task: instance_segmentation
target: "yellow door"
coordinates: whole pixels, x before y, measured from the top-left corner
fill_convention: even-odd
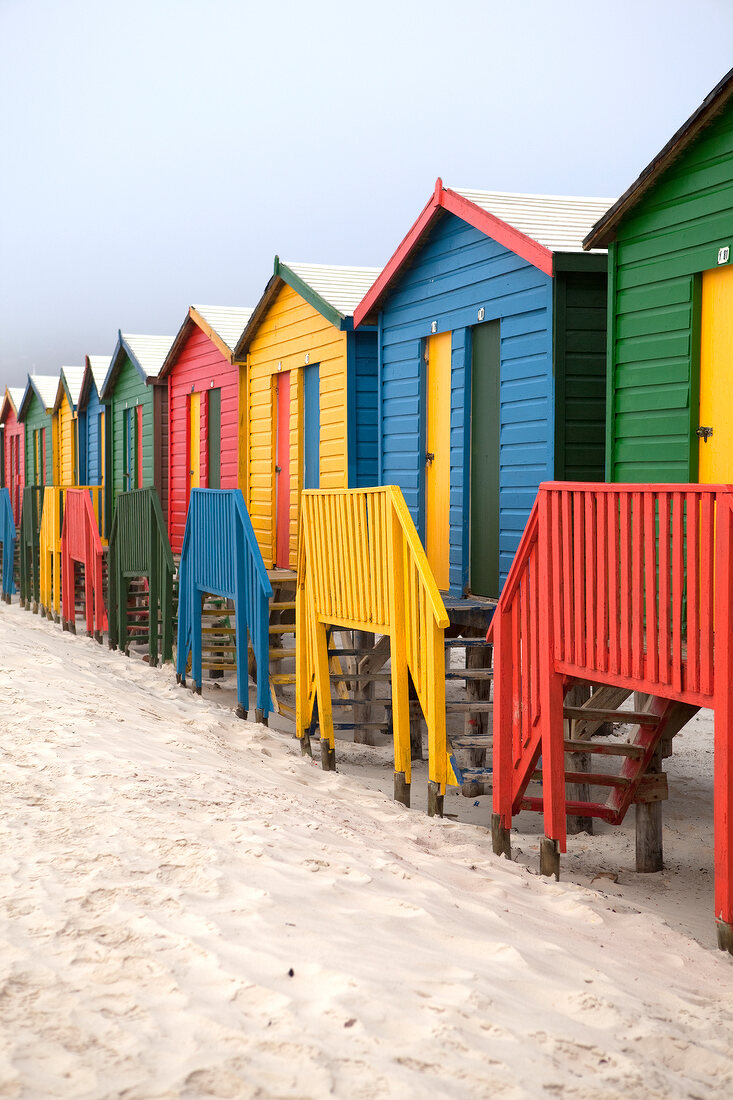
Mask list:
[[[703,273],[701,331],[699,424],[701,429],[712,429],[712,434],[700,433],[698,479],[700,483],[733,483],[733,266],[726,266]]]
[[[451,399],[451,332],[429,337],[427,353],[427,412],[426,453],[426,553],[440,590],[447,590],[449,586],[450,431]]]
[[[190,398],[190,488],[200,487],[200,392],[191,392]]]

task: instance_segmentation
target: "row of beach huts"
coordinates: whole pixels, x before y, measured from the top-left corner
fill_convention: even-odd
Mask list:
[[[512,817],[523,810],[543,813],[542,872],[556,875],[568,832],[621,822],[634,806],[639,871],[662,867],[662,811],[673,739],[700,706],[715,709],[715,912],[719,946],[733,950],[733,495],[733,76],[731,70],[619,200],[504,193],[447,187],[440,181],[383,270],[279,261],[254,308],[191,305],[176,336],[118,334],[113,351],[6,389],[0,413],[0,532],[4,595],[64,623],[152,660],[175,659],[178,680],[201,691],[208,679],[232,684],[238,713],[291,718],[305,753],[319,734],[323,767],[334,768],[337,737],[394,745],[395,797],[409,805],[412,761],[427,751],[430,813],[441,813],[446,784],[493,796],[493,848],[509,854]]]

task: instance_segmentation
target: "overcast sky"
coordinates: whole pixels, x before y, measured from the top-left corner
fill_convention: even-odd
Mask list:
[[[362,265],[383,265],[425,203],[439,174],[447,185],[499,190],[609,196],[622,192],[733,64],[733,2],[729,0],[473,0],[375,0],[360,4],[330,0],[280,0],[274,4],[236,0],[0,0],[0,108],[3,132],[0,165],[0,384],[24,384],[27,371],[56,374],[62,364],[80,364],[85,354],[112,354],[118,330],[174,336],[192,303],[253,306],[264,290],[276,252],[285,260]]]

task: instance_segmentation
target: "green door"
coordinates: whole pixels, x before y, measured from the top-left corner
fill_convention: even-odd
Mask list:
[[[491,597],[499,597],[499,455],[500,419],[500,324],[498,320],[475,326],[472,331],[471,453],[470,487],[470,589],[473,594]]]

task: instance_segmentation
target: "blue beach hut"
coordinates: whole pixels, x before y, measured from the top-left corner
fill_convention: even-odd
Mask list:
[[[377,324],[379,355],[379,483],[401,486],[441,590],[453,596],[497,597],[505,580],[540,483],[548,479],[603,480],[604,464],[607,257],[605,251],[582,252],[582,237],[614,200],[505,193],[444,188],[440,179],[420,216],[354,313],[354,325]]]

